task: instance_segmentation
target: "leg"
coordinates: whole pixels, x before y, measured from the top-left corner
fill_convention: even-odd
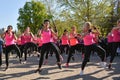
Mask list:
[[[71,46],[70,49],[67,60],[66,67],[70,66],[69,65],[69,61],[70,62],[72,55],[73,57],[74,50],[74,46]]]
[[[13,46],[12,44],[12,49],[14,49],[17,53],[18,57],[19,55],[19,60],[21,64],[21,52],[18,46],[14,44]]]
[[[50,43],[50,46],[53,51],[54,53],[55,51],[57,62],[57,66],[58,64],[59,69],[62,69],[61,65],[60,56],[60,50],[56,44],[52,43]]]
[[[7,70],[9,65],[9,61],[8,63],[9,57],[9,52],[11,51],[12,47],[13,46],[8,46],[6,47],[5,48],[5,53],[6,65],[6,69],[4,70]]]
[[[66,45],[66,54],[70,53],[69,52],[69,45]]]
[[[100,58],[102,62],[104,62],[106,58],[106,52],[101,46],[97,45],[93,45],[93,51],[97,52],[97,53]]]
[[[92,50],[91,47],[93,46],[85,46],[85,50],[84,59],[82,63],[81,69],[84,70],[85,67],[90,58],[90,55]]]
[[[86,65],[90,58],[90,55],[92,50],[91,46],[92,47],[92,45],[90,46],[85,46],[84,49],[85,47],[85,52],[84,56],[85,54],[84,58],[83,62],[82,62],[80,75],[83,75],[83,71],[84,71]]]
[[[117,42],[114,42],[113,44],[112,51],[110,59],[110,62],[108,68],[111,69],[111,66],[114,59],[116,55],[116,51],[119,45]]]
[[[39,65],[38,69],[34,72],[41,71],[42,63],[43,65],[44,55],[48,48],[48,44],[43,44],[41,48],[41,54],[39,62]]]

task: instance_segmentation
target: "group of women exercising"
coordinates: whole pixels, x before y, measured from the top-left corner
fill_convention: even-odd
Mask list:
[[[117,26],[113,28],[107,37],[107,48],[102,47],[99,43],[100,39],[99,38],[100,33],[96,27],[92,26],[93,25],[89,22],[85,22],[83,26],[82,31],[81,33],[77,33],[76,28],[77,27],[73,26],[72,25],[71,30],[69,34],[67,29],[65,29],[61,37],[58,38],[58,34],[57,30],[55,31],[50,28],[50,21],[48,20],[44,20],[43,26],[42,29],[39,29],[37,35],[34,36],[30,30],[30,27],[27,27],[23,33],[17,38],[15,34],[12,30],[12,26],[10,24],[7,29],[7,30],[2,36],[3,40],[4,38],[4,43],[0,38],[0,67],[2,64],[2,49],[4,48],[5,57],[6,63],[6,69],[4,70],[7,70],[9,65],[9,53],[14,49],[17,54],[17,55],[19,58],[20,63],[22,63],[21,59],[24,52],[25,60],[23,63],[26,63],[28,50],[29,49],[33,51],[37,51],[41,54],[37,56],[40,57],[39,61],[39,65],[37,70],[35,70],[35,72],[39,72],[43,69],[41,69],[43,62],[45,64],[47,61],[49,53],[51,55],[54,53],[56,57],[57,61],[57,66],[58,64],[59,69],[62,69],[61,62],[63,59],[61,55],[62,53],[66,53],[68,56],[66,64],[66,67],[69,67],[69,63],[71,59],[73,60],[75,59],[74,56],[73,56],[76,50],[82,52],[82,58],[83,58],[82,62],[80,75],[83,75],[86,64],[89,62],[91,53],[94,52],[96,52],[100,58],[101,60],[100,65],[105,68],[106,66],[106,59],[109,55],[110,56],[110,60],[108,64],[108,69],[112,69],[112,63],[115,57],[117,48],[120,46],[120,20],[117,21]],[[45,56],[45,63],[44,62],[44,54]]]

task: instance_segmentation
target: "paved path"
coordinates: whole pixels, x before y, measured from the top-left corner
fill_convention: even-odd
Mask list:
[[[38,65],[38,61],[36,56],[29,57],[27,63],[25,64],[19,64],[17,59],[15,58],[10,57],[10,62],[9,60],[10,64],[9,69],[6,71],[4,71],[5,67],[5,62],[4,62],[5,60],[3,59],[3,64],[1,68],[0,69],[0,80],[120,80],[120,56],[117,56],[115,59],[113,64],[114,70],[112,70],[104,69],[98,66],[98,62],[100,61],[96,55],[92,56],[91,55],[91,59],[90,61],[92,62],[89,62],[85,69],[85,74],[81,76],[79,75],[80,71],[81,63],[82,59],[81,58],[81,54],[76,54],[74,55],[76,59],[74,60],[76,61],[72,61],[71,59],[70,67],[68,68],[65,67],[65,64],[67,56],[64,55],[64,61],[62,63],[63,69],[61,70],[59,70],[56,64],[56,60],[55,56],[51,57],[49,57],[49,61],[47,65],[44,65],[42,66],[43,70],[41,73],[34,73],[35,69],[37,69]]]

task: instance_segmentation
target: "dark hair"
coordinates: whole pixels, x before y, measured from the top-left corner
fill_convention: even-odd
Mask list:
[[[87,30],[90,32],[88,33],[92,32],[92,29]]]
[[[47,19],[43,21],[45,22],[43,23],[47,22],[51,22]]]
[[[64,32],[68,32],[66,28],[64,31]]]
[[[13,28],[12,25],[8,25],[7,29],[11,28],[9,27]]]

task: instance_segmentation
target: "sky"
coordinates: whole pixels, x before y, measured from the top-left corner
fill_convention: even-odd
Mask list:
[[[13,30],[17,30],[17,19],[19,15],[18,13],[20,8],[22,8],[24,5],[26,1],[31,1],[29,0],[0,0],[0,29],[3,28],[7,28],[8,25],[12,25],[13,26]]]

